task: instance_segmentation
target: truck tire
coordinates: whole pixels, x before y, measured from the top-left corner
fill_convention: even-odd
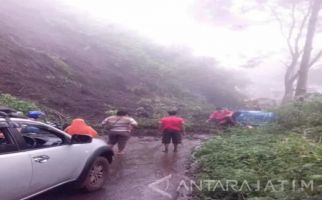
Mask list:
[[[86,177],[82,185],[82,187],[85,191],[90,192],[92,192],[98,190],[102,188],[104,184],[107,179],[109,171],[109,164],[108,160],[104,157],[99,156],[99,157],[96,158],[90,167],[86,175]]]

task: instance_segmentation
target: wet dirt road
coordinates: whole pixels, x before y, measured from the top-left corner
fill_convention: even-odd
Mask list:
[[[132,137],[130,140],[126,150],[126,154],[121,156],[116,156],[113,163],[110,167],[110,177],[103,189],[94,193],[83,193],[79,191],[73,191],[64,186],[34,198],[31,200],[118,200],[151,200],[184,199],[184,192],[178,192],[177,189],[181,181],[185,179],[185,170],[193,148],[201,144],[201,143],[205,138],[184,139],[183,143],[176,154],[171,151],[168,153],[162,153],[162,146],[160,142],[160,138],[150,137]]]

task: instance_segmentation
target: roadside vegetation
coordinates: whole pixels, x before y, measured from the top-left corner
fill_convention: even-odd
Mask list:
[[[232,200],[241,199],[262,200],[283,199],[288,200],[321,199],[322,195],[322,150],[321,140],[322,136],[322,98],[316,98],[302,102],[295,102],[281,107],[275,110],[278,114],[278,119],[275,123],[252,129],[242,128],[237,128],[231,129],[221,135],[216,137],[208,142],[199,150],[195,154],[200,167],[197,184],[203,183],[202,191],[196,190],[196,195],[201,199],[221,199]],[[204,180],[212,180],[216,182],[209,183]]]
[[[17,110],[25,113],[31,110],[37,110],[40,108],[35,103],[30,101],[24,100],[19,99],[9,94],[0,94],[0,106],[6,106]]]
[[[12,108],[25,114],[29,111],[36,110],[40,110],[46,113],[46,115],[44,119],[45,121],[49,121],[56,124],[59,127],[63,126],[66,123],[70,120],[70,117],[62,113],[48,107],[41,105],[38,104],[32,101],[23,99],[10,95],[11,94],[0,93],[0,106],[2,106]]]

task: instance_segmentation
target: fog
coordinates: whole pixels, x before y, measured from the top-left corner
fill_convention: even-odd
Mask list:
[[[290,17],[289,10],[282,2],[287,0],[275,0],[271,1],[261,0],[219,0],[215,1],[207,0],[135,0],[90,0],[55,0],[64,6],[61,9],[81,18],[91,19],[86,21],[95,23],[99,22],[102,26],[115,25],[141,36],[162,46],[170,48],[180,48],[193,52],[194,56],[213,57],[221,67],[235,70],[250,81],[250,85],[244,92],[252,97],[267,97],[280,99],[283,93],[283,78],[286,69],[285,65],[290,61],[290,54],[280,24],[273,15],[271,8],[276,9],[285,21],[284,32],[287,32],[288,21]],[[310,91],[321,91],[321,82],[317,80],[315,72],[319,73],[322,66],[320,61],[313,68],[313,78],[309,87]],[[322,35],[319,29],[314,41],[314,53],[322,47]],[[305,11],[305,6],[301,5]]]
[[[181,46],[191,49],[195,55],[214,57],[223,67],[240,69],[253,83],[249,89],[248,93],[255,97],[280,97],[282,93],[282,88],[285,65],[289,59],[289,52],[287,48],[286,42],[282,35],[279,24],[274,18],[271,11],[262,5],[267,4],[272,7],[277,5],[278,1],[257,1],[231,0],[227,1],[191,0],[179,0],[175,1],[169,0],[139,0],[135,1],[127,0],[121,0],[117,1],[109,0],[96,0],[92,1],[82,0],[71,0],[66,3],[69,7],[81,10],[94,18],[98,19],[105,23],[112,23],[117,24],[139,33],[144,36],[162,45],[171,46]],[[322,43],[321,36],[317,36],[315,42],[316,49],[322,48]],[[287,16],[288,12],[282,9],[283,15]],[[310,85],[312,89],[316,90],[317,85]]]

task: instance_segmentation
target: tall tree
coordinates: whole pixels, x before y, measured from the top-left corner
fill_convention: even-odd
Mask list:
[[[299,76],[297,84],[295,96],[301,96],[305,94],[306,94],[307,90],[308,76],[309,70],[311,66],[311,61],[312,63],[311,56],[312,50],[315,33],[318,21],[319,11],[320,13],[322,2],[322,0],[314,0],[314,1],[312,5],[312,12],[308,23],[306,39],[303,51],[303,54],[298,75]]]
[[[198,13],[205,13],[206,17],[209,21],[217,21],[214,19],[225,21],[226,24],[230,24],[234,23],[241,24],[246,24],[246,28],[252,26],[256,26],[257,23],[251,20],[243,19],[243,15],[235,14],[239,7],[244,13],[261,10],[264,16],[267,14],[272,13],[275,20],[279,23],[282,34],[285,39],[290,57],[285,65],[284,84],[285,91],[284,94],[283,103],[293,99],[295,95],[302,95],[307,92],[308,74],[309,70],[322,56],[322,50],[318,51],[317,47],[321,47],[321,44],[315,45],[315,49],[313,49],[313,43],[316,32],[322,32],[322,29],[319,30],[318,18],[321,7],[321,0],[250,0],[246,3],[241,0],[198,0],[199,9],[203,11]],[[266,19],[265,23],[271,21],[271,19]],[[218,13],[224,15],[223,19]],[[315,57],[311,55],[315,53]]]
[[[290,2],[286,2],[286,7],[289,7],[289,3],[291,8],[290,11],[285,11],[284,9],[279,13],[276,8],[272,7],[271,10],[275,19],[279,22],[280,28],[282,34],[285,39],[290,55],[290,59],[287,64],[285,64],[286,69],[284,77],[284,92],[283,103],[287,102],[293,99],[294,95],[295,88],[295,83],[298,77],[298,73],[297,72],[298,68],[298,64],[303,51],[301,47],[301,39],[303,38],[305,27],[307,24],[308,19],[310,15],[310,9],[308,8],[303,12],[299,12],[300,9],[302,11],[301,7],[298,2],[294,0]],[[286,17],[282,17],[284,12],[290,12]],[[279,7],[283,6],[285,2],[281,0]]]
[[[309,69],[322,57],[322,50],[313,57],[310,55],[312,54],[313,40],[315,35],[318,19],[319,12],[321,8],[321,0],[279,0],[279,6],[288,9],[284,9],[280,12],[276,11],[276,8],[271,8],[273,15],[280,25],[281,31],[284,37],[288,47],[290,55],[290,59],[286,67],[286,71],[284,77],[284,91],[283,103],[293,99],[295,95],[300,95],[298,91],[302,90],[301,96],[306,93],[307,87]],[[288,17],[282,15],[286,12],[290,13]],[[305,89],[301,90],[300,87]]]

